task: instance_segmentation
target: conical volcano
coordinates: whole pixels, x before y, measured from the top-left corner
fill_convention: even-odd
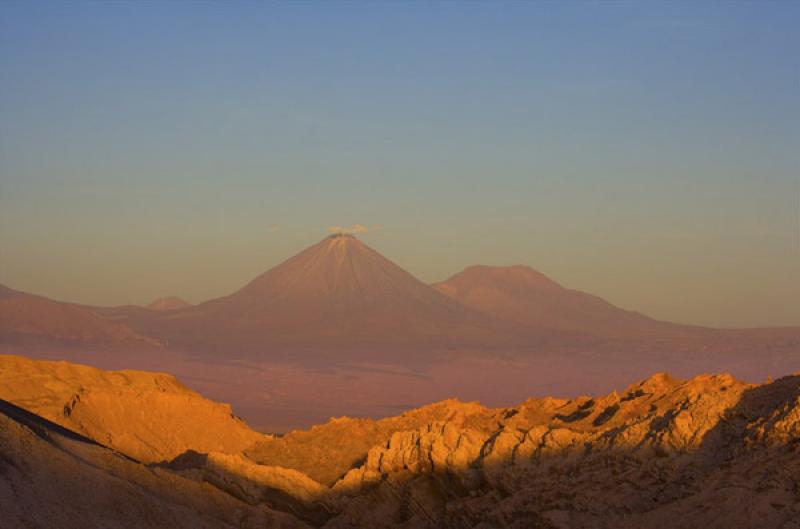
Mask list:
[[[221,304],[229,312],[270,314],[281,319],[299,323],[323,323],[327,321],[347,322],[354,317],[375,319],[378,314],[390,312],[396,317],[401,317],[409,310],[421,311],[425,315],[435,312],[442,316],[463,314],[464,308],[417,279],[351,235],[337,234],[330,236],[258,277],[235,294],[225,299]]]
[[[246,353],[274,357],[300,350],[321,352],[342,351],[400,352],[411,351],[421,354],[432,349],[476,349],[507,342],[510,328],[516,328],[517,324],[503,321],[464,306],[414,277],[350,234],[336,234],[326,238],[259,276],[234,294],[181,310],[152,315],[131,324],[165,340],[172,346],[194,351],[211,350],[233,354]]]

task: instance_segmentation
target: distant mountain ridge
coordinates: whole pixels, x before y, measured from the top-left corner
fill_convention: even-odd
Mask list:
[[[0,343],[15,346],[43,346],[53,345],[64,347],[149,348],[161,347],[160,342],[156,339],[139,334],[127,325],[109,320],[90,307],[64,302],[53,301],[47,298],[17,291],[0,285]]]
[[[565,288],[534,269],[524,265],[506,266],[508,267],[477,265],[468,267],[446,280],[432,285],[439,291],[466,306],[506,320],[539,327],[578,331],[605,336],[638,336],[656,333],[688,332],[699,328],[654,320],[640,313],[621,309],[596,296],[582,292]]]
[[[3,288],[0,293],[0,344],[36,343],[53,346],[102,346],[110,348],[167,347],[190,353],[215,356],[235,354],[256,358],[302,362],[307,359],[345,362],[356,359],[400,364],[426,362],[452,354],[531,354],[583,350],[601,355],[604,349],[645,351],[652,347],[668,349],[672,340],[683,340],[677,349],[728,350],[745,338],[761,344],[770,335],[749,330],[722,331],[658,321],[636,312],[621,309],[596,296],[565,288],[528,266],[472,266],[433,286],[420,281],[352,235],[334,233],[253,279],[237,292],[192,306],[178,298],[161,298],[146,308],[134,306],[103,308],[64,303]],[[792,329],[779,331],[782,344],[791,338]]]

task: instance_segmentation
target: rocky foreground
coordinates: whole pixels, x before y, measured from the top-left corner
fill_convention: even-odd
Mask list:
[[[683,381],[659,373],[620,392],[598,397],[532,399],[512,408],[494,409],[451,399],[381,420],[339,418],[307,430],[276,436],[254,432],[232,414],[230,408],[203,398],[168,375],[133,371],[109,372],[62,362],[37,362],[14,356],[0,356],[0,526],[4,528],[254,527],[555,528],[789,528],[800,527],[800,376],[795,375],[759,385],[746,384],[727,375],[703,376]]]

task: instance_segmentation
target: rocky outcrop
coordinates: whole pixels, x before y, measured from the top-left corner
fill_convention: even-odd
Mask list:
[[[394,433],[385,444],[371,448],[363,465],[352,470],[334,485],[334,490],[351,498],[340,516],[327,527],[344,527],[358,519],[372,527],[701,527],[790,527],[800,511],[800,499],[798,414],[800,410],[800,376],[791,376],[763,386],[747,385],[726,375],[698,377],[685,383],[664,375],[657,375],[618,394],[560,402],[532,400],[504,412],[494,431],[487,433],[458,421],[434,421],[416,430]]]
[[[185,451],[239,453],[265,436],[252,430],[242,421],[233,415],[230,406],[211,401],[188,389],[170,375],[137,371],[107,371],[65,362],[35,361],[13,355],[0,355],[0,397],[56,423],[143,462],[155,462],[173,459]]]
[[[531,399],[513,408],[491,409],[475,404],[448,400],[381,421],[341,418],[311,429],[260,443],[250,450],[270,461],[269,473],[277,466],[302,467],[311,474],[329,476],[356,461],[340,478],[331,482],[331,489],[312,487],[314,501],[326,507],[316,514],[287,509],[313,525],[330,528],[359,527],[449,528],[538,527],[544,528],[791,527],[800,512],[800,451],[800,376],[792,376],[762,385],[745,384],[728,375],[705,375],[686,381],[659,373],[620,392],[598,397]],[[262,499],[275,509],[280,504]]]
[[[335,529],[349,527],[392,528],[663,528],[797,528],[800,517],[800,374],[758,385],[748,384],[727,375],[705,375],[684,381],[659,373],[618,393],[569,399],[531,399],[515,407],[495,409],[451,399],[381,420],[342,418],[281,437],[223,437],[229,450],[214,450],[215,435],[187,429],[190,421],[201,421],[204,429],[242,426],[230,416],[219,418],[217,405],[194,395],[188,406],[160,406],[162,397],[172,404],[187,391],[170,378],[154,374],[106,373],[70,365],[29,366],[22,359],[6,358],[0,365],[15,365],[13,386],[0,386],[38,414],[55,416],[66,429],[21,409],[6,414],[0,452],[0,501],[25,507],[9,513],[33,527],[46,527],[50,514],[77,520],[82,500],[89,508],[113,511],[109,516],[130,516],[150,507],[141,499],[119,508],[116,497],[90,497],[111,476],[153,492],[152,526],[163,526],[176,515],[196,522],[192,527],[298,524]],[[77,380],[90,380],[123,403],[137,403],[141,420],[97,397],[62,405]],[[170,460],[146,467],[126,456],[145,445],[113,441],[130,437],[168,446],[148,453],[169,453],[187,447]],[[35,518],[36,497],[62,496],[76,502],[69,508],[55,500],[55,509]],[[72,475],[84,475],[83,462],[91,467],[86,483],[65,478],[66,490],[44,480],[43,475],[60,477],[64,465]],[[85,401],[97,408],[101,422],[70,421]],[[175,422],[174,439],[152,434],[147,425],[161,425],[169,431],[169,421]],[[126,417],[118,422],[103,414],[111,410]],[[128,488],[119,492],[119,501],[128,501]],[[38,447],[27,457],[22,446]],[[105,448],[110,437],[118,453]],[[183,416],[161,414],[180,409]],[[52,446],[66,452],[51,455]],[[65,464],[63,456],[80,460]]]
[[[451,420],[457,419],[472,424],[492,424],[491,418],[498,413],[475,403],[465,403],[455,400],[447,400],[409,411],[399,416],[377,420],[342,417],[333,419],[327,423],[315,426],[308,430],[293,431],[281,437],[264,438],[247,450],[247,457],[261,464],[283,466],[301,471],[323,484],[331,485],[364,459],[372,446],[385,443],[394,433],[415,430],[432,421]]]

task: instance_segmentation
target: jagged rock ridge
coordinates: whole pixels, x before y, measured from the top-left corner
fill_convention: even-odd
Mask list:
[[[280,438],[259,438],[243,452],[237,450],[200,452],[189,448],[170,462],[158,463],[151,485],[160,499],[164,481],[179,489],[164,497],[172,503],[179,494],[181,505],[196,509],[197,482],[206,483],[215,498],[216,519],[230,519],[227,509],[238,502],[260,509],[259,516],[283,515],[282,522],[320,527],[453,528],[529,527],[560,528],[738,527],[749,528],[796,527],[800,506],[800,374],[759,385],[747,384],[727,375],[703,375],[686,381],[659,373],[620,392],[569,399],[531,399],[511,408],[488,408],[476,403],[445,401],[379,421],[343,418]],[[43,527],[48,514],[32,515],[36,489],[54,491],[17,468],[47,472],[50,464],[63,465],[49,456],[28,460],[14,439],[60,439],[105,455],[92,459],[94,472],[120,474],[120,465],[126,465],[125,475],[140,480],[137,461],[110,455],[109,449],[48,428],[43,434],[40,423],[19,421],[6,413],[5,436],[0,444],[0,505],[13,502],[18,479],[32,492],[14,516],[34,527]],[[45,395],[50,391],[45,376],[28,381]],[[74,489],[60,494],[85,495],[82,484],[69,482]],[[92,439],[102,445],[103,432],[94,432]],[[108,501],[97,508],[113,508],[113,498]],[[162,509],[151,516],[169,516]]]

